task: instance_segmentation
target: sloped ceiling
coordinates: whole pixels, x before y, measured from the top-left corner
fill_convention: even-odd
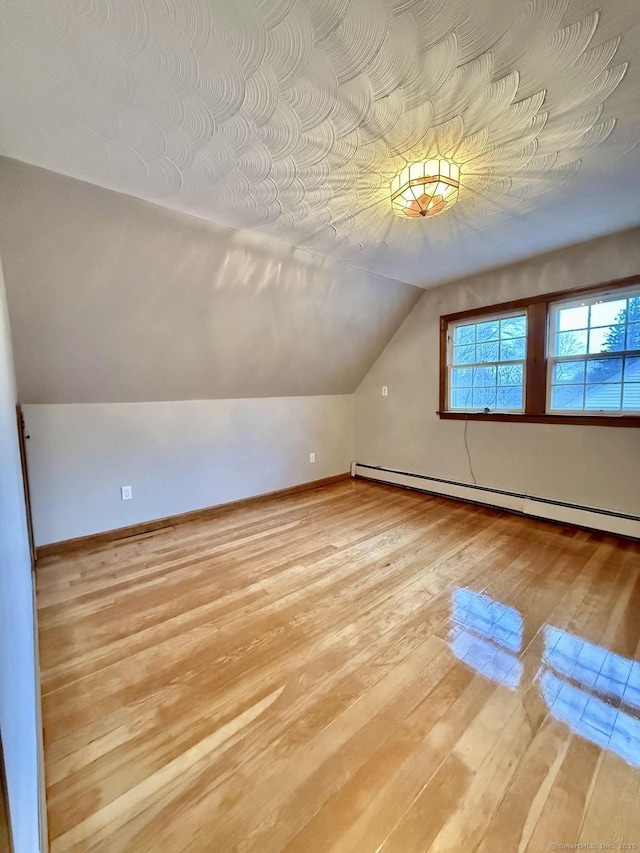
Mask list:
[[[253,229],[278,241],[423,286],[640,222],[638,201],[640,116],[640,14],[635,0],[217,0],[4,0],[4,43],[0,52],[0,150],[6,155],[236,228]],[[461,200],[447,213],[428,221],[402,221],[391,213],[388,184],[405,163],[440,153],[462,164]]]
[[[16,161],[0,158],[0,248],[10,314],[18,391],[22,403],[91,403],[341,394],[352,393],[423,292],[416,287],[263,241],[254,237]]]

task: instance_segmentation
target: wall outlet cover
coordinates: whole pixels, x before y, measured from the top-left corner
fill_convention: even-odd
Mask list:
[[[127,485],[121,487],[121,500],[125,501],[132,499],[132,486]]]

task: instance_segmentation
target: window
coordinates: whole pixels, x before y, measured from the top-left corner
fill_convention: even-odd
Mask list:
[[[551,305],[551,325],[549,339],[549,391],[548,412],[561,412],[640,413],[640,288],[603,297],[555,303]]]
[[[540,296],[441,317],[440,417],[554,423],[581,423],[622,426],[640,426],[640,276],[608,284]]]
[[[507,314],[502,314],[473,323],[463,321],[453,324],[449,338],[450,349],[449,370],[450,406],[451,410],[470,411],[496,410],[505,411],[523,411],[524,401],[524,370],[526,354],[526,336],[527,314],[522,312]]]

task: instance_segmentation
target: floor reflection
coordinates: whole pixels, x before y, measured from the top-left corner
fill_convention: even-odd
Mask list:
[[[544,645],[537,685],[553,717],[570,727],[575,733],[602,748],[613,751],[633,766],[640,766],[640,663],[624,657],[559,628],[545,625],[543,629]],[[450,626],[450,648],[457,658],[485,677],[513,689],[519,687],[523,674],[523,666],[520,656],[523,651],[523,619],[518,610],[493,599],[487,595],[464,588],[457,588],[452,595]]]
[[[640,708],[640,663],[630,660],[560,629],[546,626],[544,630],[545,642],[542,671],[540,678],[541,690],[553,716],[569,725],[576,733],[603,748],[612,750],[633,765],[640,766],[640,721],[637,715]]]
[[[489,679],[502,683],[511,688],[517,687],[522,676],[522,665],[516,654],[521,650],[523,631],[522,617],[515,608],[508,607],[485,595],[460,587],[453,592],[452,611],[452,631],[450,643],[453,653],[462,661]]]

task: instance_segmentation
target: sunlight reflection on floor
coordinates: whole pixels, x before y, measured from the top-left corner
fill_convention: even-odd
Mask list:
[[[640,663],[624,657],[559,628],[545,625],[543,629],[544,643],[541,668],[537,678],[538,687],[553,717],[567,725],[578,735],[604,749],[611,750],[633,766],[640,766]],[[483,676],[514,690],[519,687],[523,676],[523,616],[514,608],[503,604],[482,593],[459,587],[452,594],[449,647],[457,658]]]

